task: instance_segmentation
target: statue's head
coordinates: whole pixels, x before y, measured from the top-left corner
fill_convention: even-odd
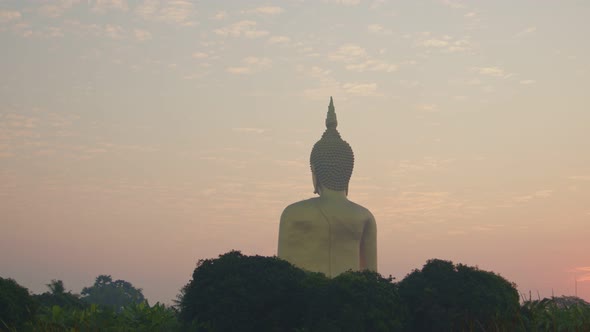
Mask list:
[[[319,141],[315,143],[311,153],[310,160],[311,169],[314,176],[314,185],[315,189],[314,193],[319,193],[319,190],[322,186],[331,190],[348,192],[348,187],[354,165],[354,155],[352,149],[348,143],[342,139],[337,129],[337,120],[332,98],[330,98],[329,108],[326,120],[326,129]]]

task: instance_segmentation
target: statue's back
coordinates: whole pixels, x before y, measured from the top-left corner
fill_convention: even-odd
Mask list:
[[[286,208],[281,218],[278,255],[298,266],[316,272],[321,272],[329,276],[335,276],[347,270],[359,270],[370,267],[362,266],[363,246],[374,227],[374,219],[370,212],[365,208],[346,199],[325,199],[320,197],[310,199],[293,204]]]

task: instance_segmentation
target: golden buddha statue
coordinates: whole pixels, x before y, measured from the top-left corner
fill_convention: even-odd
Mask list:
[[[278,246],[278,256],[301,268],[311,271],[324,273],[327,277],[333,277],[348,270],[358,271],[367,269],[377,272],[376,231],[376,223],[371,211],[347,199],[348,187],[354,164],[354,156],[350,145],[342,139],[337,129],[337,120],[332,98],[331,97],[326,122],[326,129],[321,138],[314,146],[311,153],[310,160],[314,190],[319,196],[289,205],[281,215]]]

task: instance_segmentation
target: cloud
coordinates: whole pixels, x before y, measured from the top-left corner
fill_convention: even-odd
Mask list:
[[[260,134],[264,133],[268,131],[267,129],[260,128],[244,127],[240,127],[238,128],[232,128],[232,131],[242,133],[251,133]]]
[[[95,0],[94,3],[92,10],[99,13],[103,13],[108,11],[111,10],[128,11],[129,7],[126,0]]]
[[[438,215],[437,218],[440,218],[440,211],[455,211],[458,213],[465,214],[463,207],[464,203],[454,198],[450,192],[436,191],[420,191],[409,190],[384,198],[396,202],[395,206],[391,206],[384,209],[386,214],[391,215],[396,215],[402,218],[408,218],[413,219],[419,215],[421,220],[425,217]],[[459,231],[464,232],[464,230]]]
[[[481,232],[487,232],[495,230],[501,227],[503,227],[503,225],[493,224],[486,224],[484,225],[477,225],[472,227],[473,230]]]
[[[378,24],[372,24],[367,27],[368,32],[373,34],[382,35],[391,35],[392,33],[393,32],[389,29],[387,29],[382,26]]]
[[[377,83],[347,83],[342,85],[342,87],[348,94],[358,96],[377,96],[381,95],[377,92]]]
[[[298,66],[297,71],[311,79],[310,81],[319,85],[319,86],[303,90],[302,95],[305,97],[312,99],[325,99],[325,95],[342,96],[338,99],[345,100],[347,96],[381,96],[382,94],[378,91],[378,87],[377,83],[369,82],[349,82],[343,83],[339,82],[332,77],[330,70],[315,66],[308,68],[302,66]]]
[[[441,4],[454,9],[460,9],[465,8],[465,5],[458,1],[446,0],[441,0],[439,1]]]
[[[371,4],[369,8],[373,10],[381,7],[388,1],[384,0],[374,0]]]
[[[336,61],[351,62],[356,60],[360,58],[363,58],[367,56],[366,50],[357,45],[353,44],[346,44],[339,47],[336,52],[330,55],[329,58]]]
[[[134,33],[135,37],[138,41],[146,41],[151,39],[152,37],[151,33],[149,31],[140,29],[134,29]]]
[[[192,26],[196,24],[192,19],[196,12],[192,2],[184,0],[167,1],[161,6],[159,1],[155,0],[144,0],[143,3],[136,7],[135,13],[142,18],[146,20],[154,21],[184,26]]]
[[[515,34],[515,37],[522,37],[530,34],[535,32],[538,29],[534,26],[530,26],[532,27],[528,27]]]
[[[56,38],[63,37],[64,35],[63,29],[60,27],[48,27],[43,30],[42,34],[49,37]]]
[[[536,197],[542,198],[546,198],[551,196],[553,192],[553,190],[539,190],[532,194]]]
[[[130,32],[121,26],[119,25],[108,24],[104,25],[92,24],[86,24],[78,21],[68,20],[63,24],[73,33],[83,35],[89,35],[101,37],[106,37],[117,40],[122,40],[130,37]],[[151,34],[147,31],[138,29],[133,29],[133,37],[141,41],[140,37],[144,40],[151,38]]]
[[[429,49],[437,49],[447,53],[464,52],[472,50],[471,43],[468,39],[457,39],[451,36],[445,35],[438,37],[432,37],[430,33],[426,32],[421,34],[421,39],[416,42],[418,46]]]
[[[369,71],[392,72],[396,71],[398,68],[398,66],[394,64],[390,64],[379,60],[373,59],[368,59],[360,63],[350,64],[345,67],[347,70],[361,72]]]
[[[252,13],[266,15],[276,15],[280,14],[285,11],[284,10],[283,8],[276,6],[264,6],[253,9],[247,11],[248,13]]]
[[[5,23],[13,21],[19,20],[23,17],[19,11],[9,10],[0,10],[0,23]]]
[[[268,43],[273,44],[284,44],[290,42],[291,40],[289,37],[285,36],[273,36],[268,39]]]
[[[225,11],[218,11],[216,14],[211,17],[214,20],[222,20],[227,18],[228,16],[227,12]]]
[[[473,67],[472,70],[473,71],[481,75],[499,78],[508,78],[513,75],[509,73],[508,73],[504,70],[498,67]]]
[[[454,236],[460,235],[464,235],[467,233],[463,230],[450,230],[446,232],[448,233],[446,234]]]
[[[41,15],[54,18],[61,16],[63,13],[79,3],[80,3],[80,0],[59,0],[53,1],[51,3],[43,5],[37,9]]]
[[[422,173],[426,172],[429,173],[444,170],[448,168],[448,166],[455,162],[455,159],[450,158],[446,159],[442,159],[433,157],[425,157],[418,160],[410,160],[406,159],[402,160],[397,164],[393,170],[392,175],[398,177],[406,177],[411,174],[416,174],[420,176],[422,175],[417,173]],[[436,105],[432,106],[436,108]]]
[[[527,79],[529,80],[521,80],[519,83],[523,85],[529,85],[534,84],[537,82],[534,80]]]
[[[104,29],[104,32],[105,36],[110,37],[108,38],[119,40],[125,38],[125,33],[126,35],[125,29],[120,26],[107,24]]]
[[[576,181],[590,181],[590,175],[576,175],[572,176],[569,176],[568,179]]]
[[[538,190],[531,194],[519,196],[512,197],[512,201],[521,203],[530,201],[537,198],[546,198],[551,196],[553,192],[553,190],[549,190],[545,189],[546,190]]]
[[[590,266],[585,266],[587,267],[577,267],[573,270],[576,272],[582,272],[585,273],[581,276],[579,277],[575,277],[578,282],[585,282],[590,281]]]
[[[247,57],[241,60],[242,65],[240,66],[229,67],[225,69],[228,73],[241,75],[244,74],[250,74],[264,70],[269,68],[273,65],[271,59],[267,58]]]
[[[393,72],[397,70],[398,66],[395,64],[390,63],[369,56],[365,49],[355,44],[345,44],[340,47],[333,53],[328,56],[329,59],[333,61],[346,63],[345,67],[347,70],[361,72],[370,71]]]
[[[265,30],[257,30],[257,22],[248,20],[244,20],[232,24],[228,26],[215,30],[215,33],[221,36],[228,37],[234,37],[257,38],[265,36],[269,34],[269,32]]]
[[[419,110],[429,112],[433,112],[438,111],[438,106],[435,104],[420,104],[415,107]]]
[[[449,45],[449,43],[447,40],[433,39],[429,39],[421,42],[420,45],[426,47],[433,47],[437,48],[441,47],[445,47]]]
[[[202,52],[194,52],[192,55],[193,58],[198,59],[204,59],[209,57],[210,56],[206,53]]]
[[[360,2],[360,0],[322,0],[326,3],[329,3],[342,5],[347,6],[354,6],[359,4]]]
[[[317,66],[314,66],[310,68],[306,68],[302,66],[299,66],[295,69],[299,72],[303,73],[308,76],[312,78],[314,81],[318,81],[322,83],[331,82],[335,81],[334,80],[331,76],[330,77],[331,71]]]
[[[70,128],[74,122],[79,117],[69,114],[62,114],[54,113],[39,109],[26,110],[26,109],[5,109],[0,114],[0,158],[20,157],[43,150],[47,150],[56,149],[55,140],[67,136],[71,136]]]

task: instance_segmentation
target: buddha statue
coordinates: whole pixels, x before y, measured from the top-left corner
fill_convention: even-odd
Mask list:
[[[367,269],[377,271],[376,234],[376,223],[371,211],[347,199],[349,182],[354,167],[354,156],[350,145],[342,139],[337,129],[337,119],[332,98],[330,98],[326,123],[326,129],[321,138],[313,147],[310,158],[310,162],[314,192],[320,196],[290,204],[281,214],[278,245],[278,257],[284,259],[301,268],[315,272],[321,272],[330,278],[348,270],[358,271]]]

